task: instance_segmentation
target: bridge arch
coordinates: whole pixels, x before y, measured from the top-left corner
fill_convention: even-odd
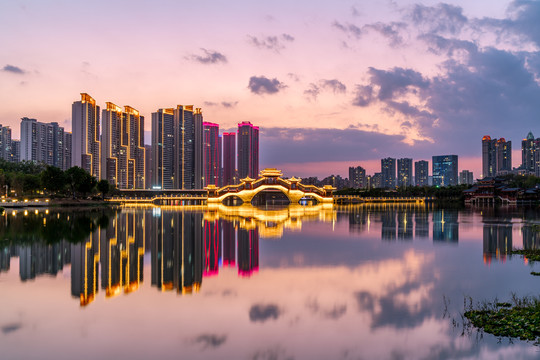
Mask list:
[[[208,203],[221,203],[232,196],[239,197],[245,203],[251,203],[254,197],[264,191],[279,191],[287,197],[291,204],[299,204],[300,200],[307,196],[315,199],[320,203],[333,203],[333,187],[328,185],[322,188],[301,184],[301,179],[292,178],[288,179],[281,179],[281,171],[274,169],[266,169],[261,172],[259,179],[256,180],[248,178],[243,179],[239,185],[230,185],[220,188],[210,185],[206,189],[208,193]]]

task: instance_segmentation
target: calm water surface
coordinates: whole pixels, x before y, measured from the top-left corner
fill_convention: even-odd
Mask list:
[[[248,208],[206,210],[202,208],[128,208],[79,212],[55,210],[8,211],[0,219],[0,350],[2,359],[71,359],[75,358],[188,359],[540,359],[539,347],[517,340],[512,341],[463,329],[461,317],[465,300],[508,300],[511,295],[538,295],[540,280],[529,273],[540,270],[540,265],[530,266],[521,257],[508,254],[512,247],[540,248],[540,237],[529,225],[540,222],[540,211],[519,209],[434,209],[422,207],[377,205],[324,209],[319,207],[275,209],[271,211]]]

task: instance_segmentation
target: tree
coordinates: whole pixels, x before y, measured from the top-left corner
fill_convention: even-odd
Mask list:
[[[84,197],[85,195],[93,190],[97,183],[96,179],[92,176],[86,171],[80,167],[74,166],[66,171],[67,182],[71,190],[74,199],[77,192],[82,193]]]
[[[64,172],[60,169],[56,167],[51,166],[47,166],[47,167],[40,175],[42,187],[50,192],[57,192],[63,190],[66,184],[66,177]]]
[[[97,184],[97,188],[99,192],[101,192],[103,200],[110,190],[110,185],[108,181],[104,179],[101,179]]]

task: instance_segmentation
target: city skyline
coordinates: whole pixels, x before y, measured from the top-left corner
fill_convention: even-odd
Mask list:
[[[501,1],[453,1],[448,3],[403,1],[374,3],[344,2],[337,5],[326,2],[275,2],[263,5],[241,2],[235,11],[218,1],[201,9],[202,4],[191,4],[181,12],[191,14],[181,23],[169,21],[179,5],[165,2],[132,2],[128,8],[119,2],[107,3],[96,1],[87,12],[85,3],[74,2],[63,6],[30,1],[22,4],[5,3],[0,6],[4,51],[0,56],[0,96],[4,105],[0,111],[0,123],[13,129],[13,138],[19,138],[18,119],[28,117],[46,123],[55,122],[71,132],[69,106],[75,93],[88,92],[97,99],[114,99],[115,103],[134,105],[147,120],[160,104],[178,103],[201,104],[207,121],[219,123],[222,131],[233,130],[237,122],[248,121],[261,126],[261,167],[277,167],[294,176],[324,176],[328,171],[346,176],[349,166],[362,166],[370,173],[375,172],[382,157],[430,158],[433,154],[456,153],[463,167],[481,175],[481,156],[476,139],[487,134],[516,141],[530,131],[537,132],[536,123],[540,115],[535,99],[540,98],[537,27],[540,4],[533,2]],[[149,26],[129,30],[117,27],[111,17],[119,11]],[[140,56],[127,64],[117,45],[137,47]],[[64,31],[81,23],[97,25],[85,27],[82,32]],[[150,121],[145,122],[145,143],[150,144]],[[166,48],[169,56],[156,58],[157,47]],[[195,24],[205,24],[204,31],[193,31]],[[75,24],[72,13],[82,14]],[[514,167],[519,157],[514,147]],[[519,126],[508,127],[517,118]]]

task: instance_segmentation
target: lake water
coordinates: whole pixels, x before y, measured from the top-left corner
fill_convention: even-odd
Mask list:
[[[299,207],[264,210],[251,207],[207,209],[203,208],[144,207],[101,210],[68,211],[55,209],[7,211],[0,218],[0,359],[17,359],[311,359],[540,359],[540,348],[524,341],[503,339],[462,327],[464,301],[509,300],[512,295],[538,295],[540,279],[529,274],[540,269],[540,265],[530,265],[521,257],[508,254],[513,247],[540,248],[540,236],[529,225],[540,222],[540,211],[514,208],[441,209],[404,205],[368,205],[349,207]]]

